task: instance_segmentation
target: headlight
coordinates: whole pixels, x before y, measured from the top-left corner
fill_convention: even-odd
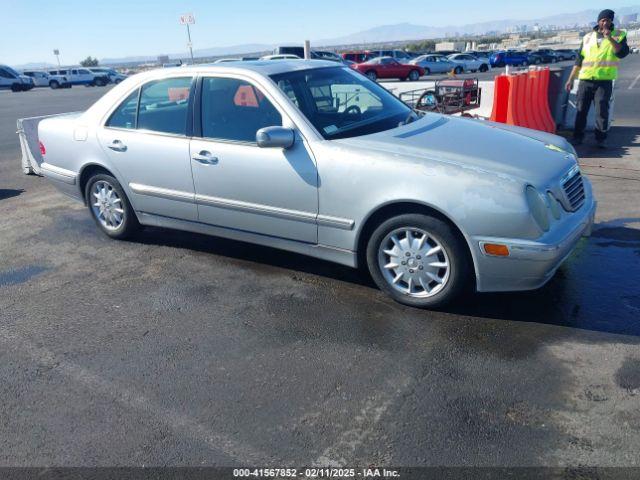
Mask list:
[[[546,203],[542,196],[535,187],[530,185],[526,187],[525,193],[529,208],[534,219],[543,231],[549,231],[549,221],[547,207]]]
[[[561,212],[560,210],[560,206],[557,199],[555,197],[551,192],[547,192],[547,196],[549,207],[553,216],[556,220],[560,219]]]

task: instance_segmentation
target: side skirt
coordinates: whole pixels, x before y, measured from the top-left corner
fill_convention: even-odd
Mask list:
[[[276,237],[216,226],[198,222],[189,221],[142,212],[136,212],[139,222],[144,225],[162,227],[214,236],[271,247],[314,257],[354,268],[357,266],[357,255],[353,251],[327,246],[307,243]]]

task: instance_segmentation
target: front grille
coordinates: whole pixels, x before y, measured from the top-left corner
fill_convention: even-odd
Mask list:
[[[579,170],[570,177],[564,181],[562,185],[563,189],[572,211],[579,209],[581,207],[585,200],[584,184]]]

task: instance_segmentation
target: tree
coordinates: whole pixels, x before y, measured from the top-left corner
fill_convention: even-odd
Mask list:
[[[84,67],[93,67],[98,66],[99,62],[97,58],[93,58],[89,55],[88,57],[80,62],[80,65]]]

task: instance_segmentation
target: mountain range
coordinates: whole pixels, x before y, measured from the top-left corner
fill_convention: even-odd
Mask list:
[[[513,27],[524,24],[528,25],[553,26],[561,27],[586,25],[596,20],[599,10],[590,9],[581,11],[525,20],[521,19],[504,19],[493,21],[460,25],[438,26],[429,26],[406,23],[380,26],[340,37],[321,39],[312,39],[312,46],[317,47],[329,47],[347,45],[441,38],[457,35],[477,35],[489,32],[504,32]],[[257,52],[267,52],[273,50],[275,44],[264,44],[252,43],[239,45],[199,49],[194,50],[194,57],[210,57],[238,55]],[[159,53],[155,55],[140,55],[116,58],[104,58],[100,60],[100,64],[121,64],[157,61]],[[635,6],[614,8],[617,17],[640,12],[640,5]],[[170,59],[188,58],[189,54],[185,52],[169,54]],[[17,66],[17,68],[37,68],[51,65],[47,64],[32,63],[27,66]],[[281,42],[280,45],[302,45],[301,40],[292,42]]]

